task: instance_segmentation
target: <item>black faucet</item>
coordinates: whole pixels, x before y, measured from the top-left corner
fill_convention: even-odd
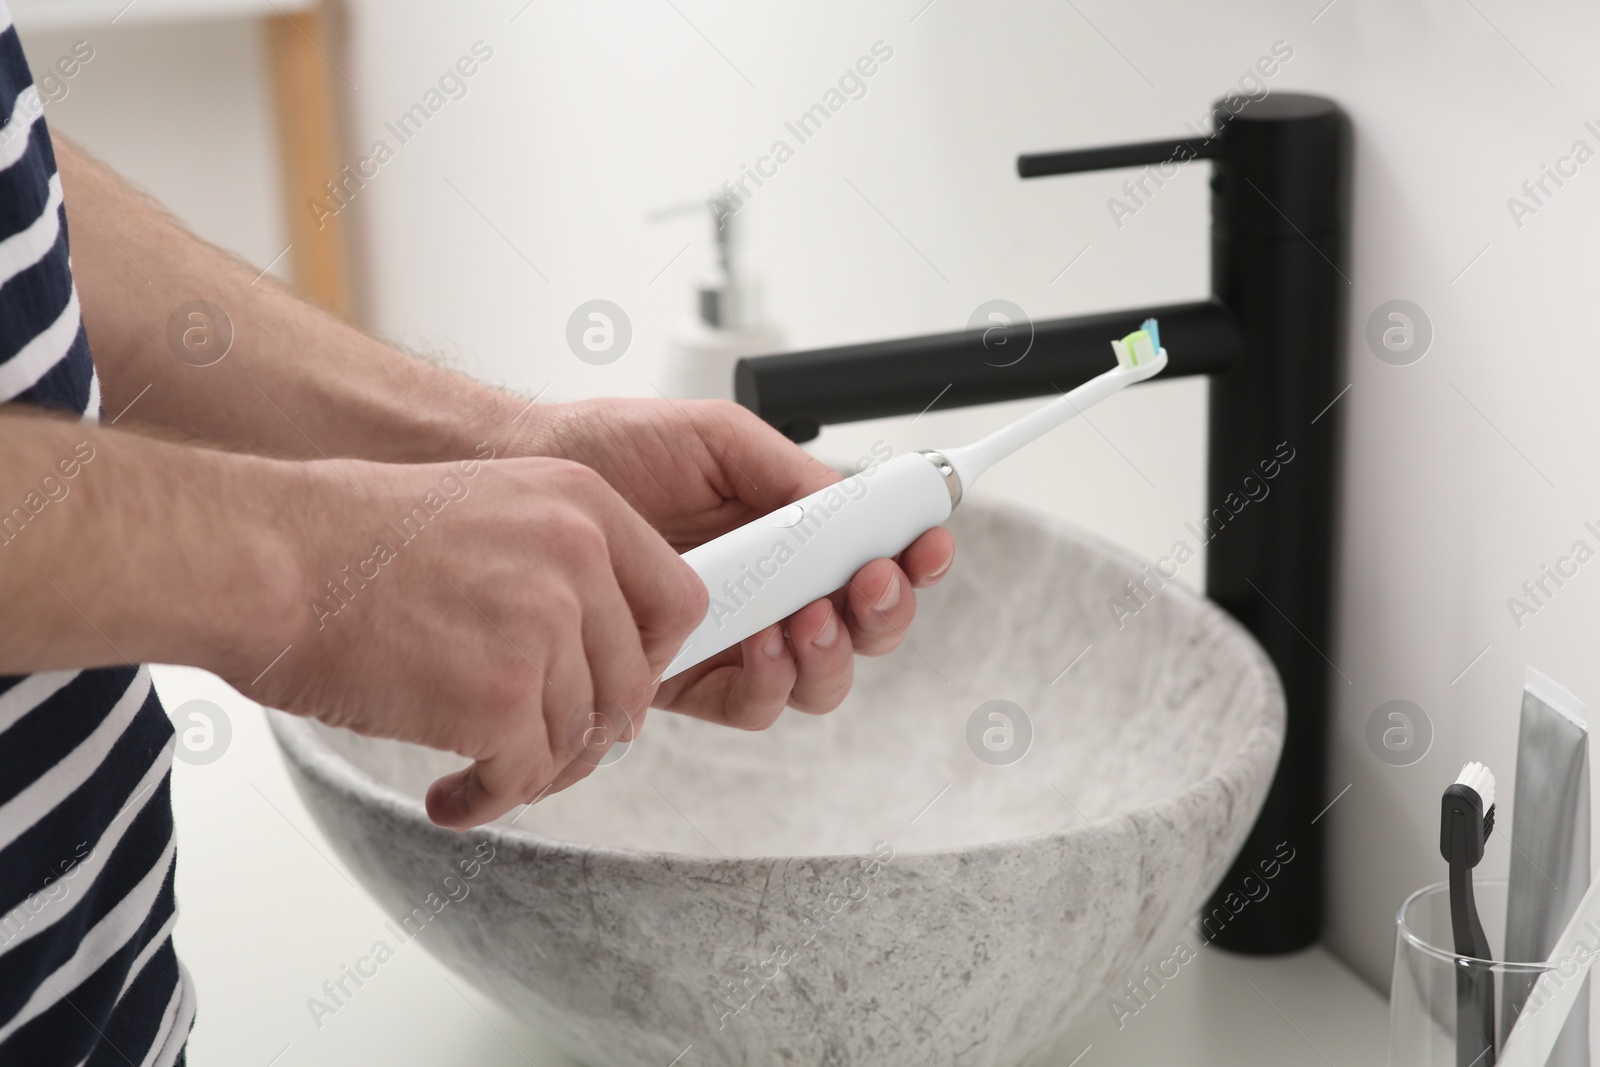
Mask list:
[[[1252,954],[1288,953],[1318,941],[1322,928],[1323,856],[1320,817],[1325,805],[1325,749],[1329,688],[1337,401],[1346,385],[1341,369],[1348,274],[1350,135],[1347,117],[1331,100],[1281,91],[1254,98],[1231,95],[1215,105],[1216,132],[1208,137],[1021,156],[1017,168],[1022,179],[1134,166],[1153,168],[1154,180],[1169,178],[1190,160],[1212,160],[1212,298],[1191,303],[1136,309],[1034,323],[1026,358],[995,365],[981,329],[745,359],[736,366],[737,400],[798,441],[816,436],[821,425],[923,411],[942,389],[940,408],[1058,393],[1104,370],[1107,339],[1133,331],[1145,317],[1156,316],[1171,360],[1163,376],[1210,375],[1207,507],[1220,521],[1208,526],[1207,594],[1243,623],[1271,656],[1285,687],[1288,723],[1283,755],[1263,810],[1239,855],[1202,913],[1200,929],[1221,947]],[[1234,511],[1226,503],[1245,493],[1244,478],[1292,453],[1273,481],[1270,496]],[[1027,344],[1028,323],[1004,328],[1011,353]]]

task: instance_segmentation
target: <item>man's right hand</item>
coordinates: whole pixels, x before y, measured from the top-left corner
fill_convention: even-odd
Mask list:
[[[223,675],[245,694],[266,704],[365,734],[419,743],[470,757],[472,766],[434,782],[426,798],[430,818],[452,829],[479,825],[583,778],[599,754],[584,745],[596,710],[611,720],[620,707],[636,730],[655,691],[655,680],[705,613],[707,593],[690,567],[592,469],[564,460],[514,459],[426,465],[394,465],[338,460],[303,465],[305,514],[297,521],[299,606],[274,637],[258,644],[249,664]],[[281,652],[283,657],[256,679],[249,675]],[[607,721],[611,734],[628,734],[627,725]]]

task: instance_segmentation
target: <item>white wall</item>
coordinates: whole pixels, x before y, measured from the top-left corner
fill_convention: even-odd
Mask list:
[[[71,54],[76,43],[85,41],[94,54],[73,77],[62,82],[65,94],[45,105],[51,129],[75,139],[164,202],[187,225],[252,262],[265,266],[285,247],[275,144],[263,52],[254,22],[235,20],[145,24],[131,18],[114,26],[103,22],[33,33],[27,8],[17,17],[24,48],[38,79],[60,58]],[[79,222],[71,220],[73,241],[90,240],[94,234],[78,234]]]
[[[360,228],[365,310],[375,329],[518,389],[649,395],[705,254],[697,222],[646,223],[651,208],[704,194],[753,160],[875,40],[894,47],[893,60],[758,193],[742,217],[773,316],[800,346],[957,328],[983,299],[1007,297],[1039,317],[1199,296],[1206,290],[1204,172],[1194,167],[1118,231],[1104,208],[1121,175],[1018,182],[1016,151],[1176,135],[1278,39],[1295,49],[1271,88],[1319,91],[1339,99],[1355,119],[1357,162],[1346,431],[1348,443],[1336,642],[1326,652],[1339,667],[1329,798],[1351,785],[1327,817],[1334,852],[1329,943],[1375,984],[1387,984],[1393,908],[1407,891],[1441,875],[1434,824],[1438,793],[1466,757],[1488,760],[1509,796],[1521,670],[1530,661],[1585,695],[1600,694],[1592,618],[1600,607],[1600,562],[1587,567],[1518,630],[1505,601],[1580,536],[1600,511],[1592,399],[1600,382],[1583,318],[1596,277],[1589,252],[1600,226],[1600,161],[1589,164],[1519,229],[1505,200],[1580,137],[1600,148],[1582,122],[1600,118],[1600,16],[1577,5],[1340,0],[1299,4],[1077,3],[922,1],[751,6],[696,0],[531,4],[515,0],[458,7],[410,0],[360,0],[351,11],[351,160],[480,38],[495,55],[360,194],[349,212]],[[108,45],[52,119],[125,165],[204,231],[263,263],[278,251],[258,66],[235,31],[210,28],[201,40],[140,31],[123,67]],[[1158,553],[1202,506],[1203,384],[1155,385],[1109,403],[1092,426],[1078,423],[996,473],[982,490],[1067,516],[1146,553]],[[1007,412],[979,410],[828,430],[818,446],[832,457],[856,456],[878,435],[902,447],[962,440]],[[568,313],[594,296],[618,302],[634,322],[633,350],[609,368],[580,364],[562,340]],[[1402,368],[1378,362],[1361,339],[1369,311],[1395,297],[1421,304],[1437,333],[1426,359]],[[1421,704],[1437,732],[1431,753],[1409,768],[1380,763],[1363,740],[1372,709],[1395,697]],[[1488,873],[1505,871],[1505,833],[1491,843]]]

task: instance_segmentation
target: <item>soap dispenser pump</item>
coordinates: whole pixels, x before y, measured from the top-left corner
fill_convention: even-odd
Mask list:
[[[663,391],[673,398],[733,398],[734,367],[740,357],[777,352],[782,349],[782,332],[760,319],[755,296],[741,270],[735,224],[737,207],[731,200],[719,195],[700,203],[680,205],[655,212],[651,221],[687,214],[707,213],[712,223],[715,261],[711,275],[695,286],[694,317],[678,331],[667,354]]]

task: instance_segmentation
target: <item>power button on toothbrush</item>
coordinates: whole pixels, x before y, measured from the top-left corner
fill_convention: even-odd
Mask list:
[[[781,528],[790,528],[799,524],[805,517],[805,509],[801,504],[795,503],[771,513],[766,519],[766,523],[771,526]]]

